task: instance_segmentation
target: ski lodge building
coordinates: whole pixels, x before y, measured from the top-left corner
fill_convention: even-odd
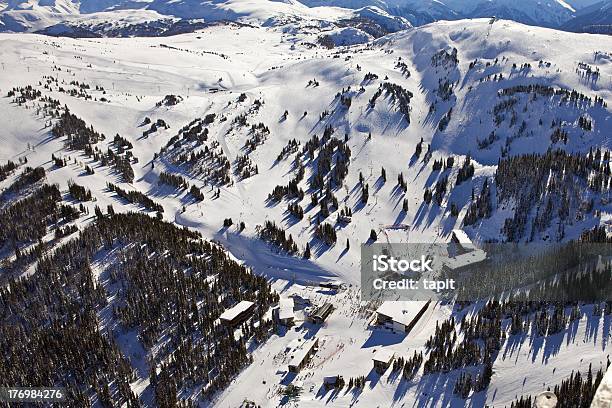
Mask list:
[[[295,319],[294,306],[294,298],[281,298],[279,302],[278,313],[278,321],[282,324],[286,326],[292,325]]]
[[[393,361],[394,357],[394,353],[391,351],[383,349],[378,349],[375,353],[372,358],[373,366],[377,373],[382,375],[389,368]]]
[[[482,266],[483,262],[487,260],[487,253],[483,250],[476,247],[464,231],[459,229],[454,229],[451,233],[451,256],[442,261],[443,272],[447,276],[454,277],[466,271],[473,271]]]
[[[242,301],[237,304],[231,308],[224,311],[220,316],[220,321],[224,324],[228,326],[236,326],[242,323],[248,319],[252,314],[255,307],[255,303],[248,301]]]
[[[443,271],[445,273],[449,276],[453,277],[466,271],[473,271],[482,265],[487,259],[487,253],[479,248],[453,257],[448,258],[442,261]]]
[[[322,324],[333,311],[335,309],[331,303],[325,303],[316,309],[309,317],[312,322],[318,324]]]
[[[474,251],[475,247],[472,241],[464,231],[460,229],[454,229],[451,233],[451,242],[454,243],[459,252],[465,252]]]
[[[389,328],[395,332],[404,333],[409,333],[426,311],[430,304],[431,300],[427,301],[385,301],[376,311],[376,323],[381,326]]]
[[[306,366],[316,352],[318,348],[318,338],[313,338],[299,343],[294,343],[288,348],[292,348],[291,353],[289,358],[288,369],[290,372],[297,373],[305,366]]]

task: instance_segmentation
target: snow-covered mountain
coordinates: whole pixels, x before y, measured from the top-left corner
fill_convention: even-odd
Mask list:
[[[218,0],[214,1],[188,0],[177,1],[173,0],[101,0],[62,0],[52,1],[30,0],[0,1],[0,31],[38,31],[51,25],[69,23],[75,16],[105,11],[128,10],[145,10],[154,11],[164,16],[176,17],[187,20],[202,19],[207,21],[230,20],[241,20],[264,24],[271,21],[277,22],[295,18],[334,21],[349,14],[354,10],[363,18],[388,19],[387,14],[396,18],[395,26],[404,27],[412,25],[417,26],[440,20],[455,20],[463,18],[498,17],[528,24],[549,27],[560,27],[574,17],[577,9],[587,7],[589,0],[575,2],[575,7],[563,0],[379,0],[291,0],[283,1],[261,0]]]
[[[572,6],[575,10],[579,10],[597,3],[601,3],[601,0],[567,0],[566,3]]]
[[[574,8],[563,0],[547,0],[543,1],[531,0],[442,0],[371,0],[371,3],[393,14],[405,17],[415,25],[420,25],[439,20],[453,20],[464,18],[490,17],[495,16],[528,24],[550,27],[557,27],[572,18],[575,12]],[[320,5],[327,4],[350,8],[363,7],[368,0],[353,1],[349,0],[334,0],[330,2],[322,0],[303,0],[306,5]]]
[[[37,32],[53,35],[83,36],[87,37],[102,36],[166,35],[181,32],[193,31],[201,27],[203,23],[210,23],[220,21],[240,21],[244,23],[268,26],[273,25],[282,25],[303,20],[303,25],[337,24],[341,27],[352,26],[362,31],[362,39],[372,34],[376,37],[389,33],[406,29],[412,26],[407,19],[390,14],[378,7],[369,5],[361,8],[351,9],[324,6],[318,7],[309,7],[297,1],[248,0],[194,1],[188,0],[179,2],[164,0],[136,1],[77,1],[63,0],[56,2],[33,0],[0,2],[0,31],[20,32],[24,31]]]
[[[471,0],[466,1],[448,0],[452,4],[456,4],[456,8],[460,7],[464,10],[463,14],[471,18],[486,17],[495,16],[499,18],[513,20],[527,24],[548,27],[558,27],[570,19],[571,19],[575,12],[573,8],[563,0],[495,0],[491,1]]]
[[[329,1],[325,0],[303,0],[302,2],[310,7],[328,5],[352,9],[364,7],[370,5],[375,6],[384,10],[391,14],[403,17],[410,21],[413,25],[418,26],[439,20],[455,20],[463,17],[463,13],[452,8],[443,2],[436,0],[333,0]]]
[[[287,17],[326,17],[332,19],[338,17],[339,13],[332,9],[326,10],[322,13],[304,6],[298,3],[292,3],[261,0],[192,1],[188,0],[178,2],[165,0],[127,1],[120,1],[108,0],[100,1],[84,0],[80,1],[62,0],[55,1],[31,0],[18,0],[5,2],[4,9],[0,3],[0,21],[5,30],[18,31],[35,31],[43,29],[55,23],[68,23],[81,15],[88,16],[82,21],[87,21],[90,13],[109,12],[105,15],[107,20],[111,20],[115,10],[129,10],[137,17],[143,9],[158,13],[162,18],[175,17],[186,19],[204,19],[208,21],[231,20],[246,18],[263,22],[270,18]],[[125,14],[116,14],[119,21]]]
[[[453,229],[462,228],[472,241],[553,242],[590,237],[605,240],[612,215],[610,164],[612,117],[612,37],[565,32],[489,18],[438,22],[376,38],[355,13],[375,12],[387,25],[399,21],[365,3],[359,9],[313,8],[289,2],[269,6],[279,14],[250,11],[251,2],[218,3],[219,9],[263,20],[262,24],[208,24],[195,32],[161,38],[54,38],[33,34],[0,34],[0,129],[0,217],[2,228],[0,283],[11,282],[11,291],[1,290],[0,346],[12,378],[27,378],[33,366],[60,384],[85,374],[88,380],[69,394],[74,406],[100,403],[157,406],[182,398],[205,407],[271,407],[290,402],[302,407],[509,406],[521,396],[532,396],[568,381],[589,396],[598,370],[606,370],[611,341],[612,309],[609,303],[503,305],[432,303],[408,334],[397,334],[375,322],[377,302],[360,299],[361,243],[449,242]],[[225,329],[216,318],[245,297],[258,301],[254,318],[238,327]],[[273,303],[290,297],[312,306],[299,307],[292,330],[271,323]],[[131,11],[96,11],[93,22],[75,12],[73,28],[112,30],[114,12],[128,19]],[[312,338],[318,339],[316,354],[296,375],[286,368]],[[371,360],[381,349],[404,366],[378,374]],[[314,307],[329,303],[335,309],[322,326],[305,320]],[[179,20],[146,8],[130,23],[138,27],[142,18]],[[328,390],[325,378],[341,375],[347,383]],[[49,183],[49,197],[28,196]],[[47,346],[65,352],[48,358]],[[243,267],[266,279],[252,279]],[[574,378],[578,370],[587,385]]]
[[[75,1],[69,0],[53,0],[49,1],[45,0],[4,0],[0,2],[0,10],[5,11],[27,10],[51,12],[71,14],[78,13],[80,4],[79,0]]]
[[[577,32],[584,32],[599,33],[611,35],[612,33],[612,0],[604,0],[579,10],[574,18],[565,23],[561,28],[565,30]]]

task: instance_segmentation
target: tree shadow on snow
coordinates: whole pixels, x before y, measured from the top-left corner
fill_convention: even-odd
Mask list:
[[[371,332],[370,336],[360,348],[368,348],[382,346],[387,346],[402,343],[406,337],[406,333],[396,333],[391,331],[378,328],[374,328]]]

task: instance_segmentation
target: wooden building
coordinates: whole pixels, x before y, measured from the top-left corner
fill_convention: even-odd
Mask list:
[[[330,303],[326,303],[316,309],[309,317],[310,321],[314,322],[312,323],[322,324],[333,311],[334,309],[333,305]]]
[[[334,375],[330,376],[325,376],[323,379],[323,384],[325,389],[328,390],[332,388],[336,388],[337,387],[344,382],[343,377],[339,375]]]
[[[236,326],[242,323],[248,319],[252,314],[255,308],[255,303],[248,301],[242,301],[232,307],[226,310],[220,315],[220,321],[224,324],[230,326]]]
[[[284,325],[289,326],[293,324],[295,319],[294,306],[294,302],[293,298],[281,298],[279,302],[278,313],[278,322]]]
[[[451,233],[451,241],[455,246],[458,252],[459,253],[463,253],[471,251],[475,249],[475,247],[472,241],[464,231],[460,229],[453,229]]]
[[[429,306],[431,301],[386,301],[376,310],[377,318],[377,324],[391,329],[396,332],[408,333],[423,315]]]
[[[373,362],[373,366],[377,373],[382,374],[389,368],[393,361],[394,357],[394,353],[391,351],[383,349],[378,349],[380,350],[376,351],[372,358]]]
[[[288,367],[288,371],[296,373],[306,366],[316,352],[318,347],[318,338],[313,338],[303,342],[298,346],[292,349],[289,359]]]

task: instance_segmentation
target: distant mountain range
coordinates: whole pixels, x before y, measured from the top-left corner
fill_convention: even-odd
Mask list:
[[[612,0],[608,0],[606,1],[600,2],[584,8],[578,11],[575,17],[564,24],[561,28],[567,31],[581,32],[600,33],[611,35],[612,33]]]
[[[88,31],[88,26],[104,27],[107,35],[117,32],[117,27],[147,26],[145,30],[127,30],[132,35],[138,35],[140,31],[155,33],[151,27],[163,26],[165,33],[171,32],[178,19],[184,20],[179,25],[183,31],[192,20],[201,20],[195,25],[220,20],[236,21],[240,20],[253,21],[268,25],[282,23],[296,19],[328,21],[361,19],[370,20],[382,25],[384,31],[392,32],[441,20],[453,20],[494,16],[531,25],[581,32],[611,33],[612,0],[597,1],[593,0],[375,0],[208,0],[2,0],[0,4],[0,31],[22,32],[27,31],[62,32],[76,29]]]
[[[418,26],[440,20],[454,20],[466,18],[496,17],[515,21],[531,25],[553,28],[558,28],[570,31],[586,32],[590,31],[589,27],[599,25],[599,28],[594,28],[595,32],[604,32],[605,28],[600,26],[609,25],[612,18],[612,0],[471,0],[320,0],[301,0],[305,4],[311,6],[334,6],[348,8],[357,8],[369,5],[377,6],[393,15],[404,17],[411,22],[414,26]]]

